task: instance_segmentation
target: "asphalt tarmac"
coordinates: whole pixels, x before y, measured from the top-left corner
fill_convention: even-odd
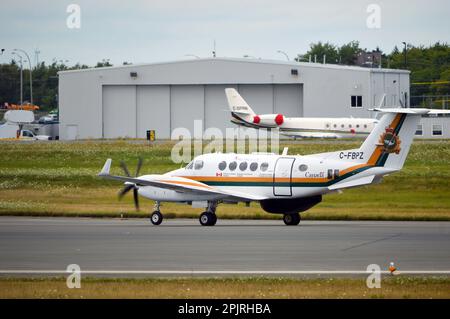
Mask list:
[[[159,226],[153,226],[148,219],[132,219],[128,220],[110,219],[64,218],[0,217],[0,272],[4,274],[16,271],[44,272],[49,271],[65,271],[68,264],[78,264],[82,271],[96,271],[108,273],[145,272],[156,274],[200,272],[244,272],[255,273],[317,271],[366,271],[368,264],[378,264],[384,271],[392,261],[400,271],[450,271],[450,222],[302,221],[300,226],[285,226],[281,220],[219,220],[215,227],[201,227],[196,219],[166,220]]]

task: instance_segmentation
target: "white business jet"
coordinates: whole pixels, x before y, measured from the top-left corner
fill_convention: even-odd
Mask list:
[[[178,202],[190,204],[195,207],[205,207],[206,211],[200,215],[200,225],[211,226],[217,223],[216,208],[219,203],[258,202],[266,212],[283,215],[285,225],[298,225],[300,221],[300,213],[320,203],[324,194],[339,191],[343,189],[368,185],[380,182],[383,176],[399,171],[403,166],[410,148],[421,115],[442,113],[450,111],[406,108],[394,109],[375,109],[383,114],[379,122],[359,148],[326,153],[301,156],[288,155],[286,148],[281,155],[273,154],[229,154],[215,153],[200,155],[185,167],[159,175],[146,175],[138,176],[143,161],[139,161],[136,177],[131,177],[126,166],[122,163],[126,176],[116,176],[110,175],[111,158],[107,160],[98,176],[124,182],[125,186],[118,195],[122,196],[129,191],[133,190],[135,202],[137,209],[139,195],[155,201],[156,208],[150,219],[153,224],[158,225],[164,220],[159,208],[161,202]]]
[[[280,134],[290,137],[309,138],[336,138],[355,137],[369,134],[372,130],[378,121],[377,119],[344,117],[345,118],[322,118],[300,117],[286,117],[282,114],[267,114],[257,115],[237,91],[233,88],[227,88],[225,90],[232,118],[231,122],[238,125],[258,129],[262,128],[267,129],[279,129]]]

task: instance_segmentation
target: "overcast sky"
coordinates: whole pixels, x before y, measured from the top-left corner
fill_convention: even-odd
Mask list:
[[[362,47],[373,49],[378,46],[389,53],[395,45],[401,47],[402,40],[415,45],[428,45],[438,41],[450,43],[450,0],[396,0],[375,1],[355,0],[335,1],[313,0],[228,0],[224,1],[202,0],[93,1],[35,0],[2,0],[0,4],[0,48],[7,49],[0,59],[0,63],[8,62],[11,58],[10,49],[19,48],[29,51],[33,64],[35,60],[34,50],[39,48],[39,61],[69,60],[69,66],[78,62],[92,65],[107,57],[116,66],[124,61],[140,63],[188,59],[185,55],[192,54],[202,57],[210,57],[215,39],[217,56],[224,57],[240,57],[247,55],[265,59],[286,59],[276,50],[283,50],[293,59],[297,54],[307,52],[310,42],[329,41],[339,45],[354,40],[360,41]],[[67,28],[67,6],[73,3],[81,7],[81,28],[73,29]],[[366,21],[369,15],[366,10],[370,4],[378,4],[381,10],[381,28],[367,28]]]

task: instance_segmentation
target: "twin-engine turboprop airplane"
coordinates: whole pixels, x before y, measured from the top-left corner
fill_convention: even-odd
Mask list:
[[[378,119],[364,118],[316,118],[286,117],[282,114],[267,114],[257,115],[234,88],[227,88],[225,90],[232,117],[231,122],[238,125],[252,128],[279,129],[280,134],[290,137],[311,138],[335,138],[354,137],[369,134],[378,122]]]
[[[206,211],[200,215],[200,225],[209,226],[216,224],[216,208],[219,203],[232,203],[257,201],[266,212],[284,215],[283,220],[286,225],[297,225],[300,221],[300,213],[321,202],[322,195],[348,188],[362,186],[380,182],[383,176],[400,170],[404,164],[420,118],[424,114],[450,112],[450,111],[421,109],[374,109],[384,113],[379,122],[363,143],[360,148],[327,153],[299,156],[288,155],[284,151],[282,155],[268,154],[228,154],[216,153],[200,155],[185,167],[160,175],[146,175],[138,176],[141,160],[135,177],[131,177],[127,169],[123,166],[127,176],[113,176],[109,174],[112,159],[108,159],[99,175],[101,177],[125,182],[125,188],[118,194],[121,196],[133,189],[136,207],[138,208],[138,195],[154,200],[156,208],[151,215],[151,222],[156,225],[161,224],[163,217],[159,210],[160,202],[178,202],[190,204],[197,207],[206,207]]]

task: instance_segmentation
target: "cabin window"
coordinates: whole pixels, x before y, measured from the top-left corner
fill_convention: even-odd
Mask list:
[[[266,162],[265,162],[261,164],[260,167],[261,171],[267,171],[269,164]]]
[[[352,128],[352,124],[349,124],[349,128]]]
[[[335,169],[334,172],[334,177],[337,178],[341,175],[340,174],[339,169]]]
[[[233,171],[237,168],[237,164],[234,160],[233,162],[230,162],[229,167],[230,170]]]
[[[337,126],[337,124],[332,125],[334,126],[335,129]]]
[[[367,124],[364,124],[364,128],[367,128]]]
[[[245,171],[246,170],[248,166],[247,162],[241,162],[239,165],[239,169],[242,171]]]
[[[356,128],[359,128],[361,126],[358,124],[357,123]]]
[[[225,161],[223,161],[219,163],[218,166],[219,170],[223,171],[223,169],[224,171],[227,165]]]
[[[258,167],[258,163],[254,162],[253,161],[250,165],[250,170],[252,171],[256,171]]]
[[[299,170],[303,172],[307,170],[308,168],[309,167],[305,164],[302,164],[299,166]]]
[[[204,164],[203,160],[198,160],[196,161],[195,162],[194,169],[197,170],[201,169],[201,167],[202,169]]]
[[[341,124],[341,128],[344,128],[344,124]]]
[[[443,135],[442,130],[442,125],[438,124],[434,124],[433,126],[432,124],[432,135],[435,136],[441,136]]]
[[[332,179],[333,177],[333,170],[332,169],[328,169],[327,173],[327,177],[328,179]]]
[[[423,126],[422,124],[418,124],[416,130],[415,135],[420,136],[424,135],[423,134]]]

